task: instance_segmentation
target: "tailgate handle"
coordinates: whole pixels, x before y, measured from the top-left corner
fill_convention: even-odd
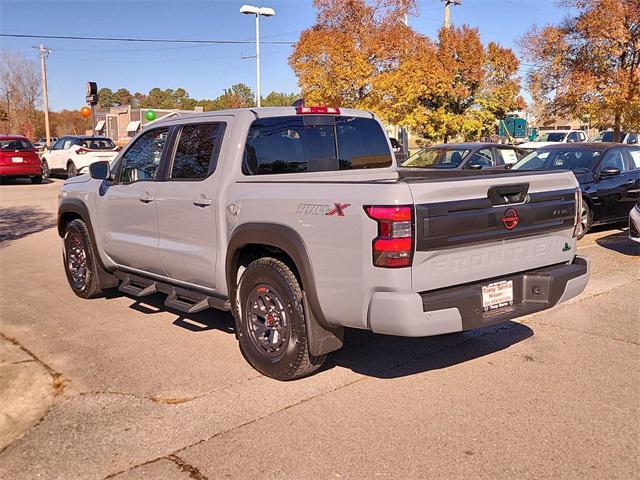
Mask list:
[[[492,186],[488,191],[487,195],[493,205],[504,205],[520,203],[524,202],[527,196],[529,187],[529,183],[524,183],[520,184],[515,184]]]

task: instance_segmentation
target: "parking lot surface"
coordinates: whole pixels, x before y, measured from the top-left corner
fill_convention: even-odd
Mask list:
[[[413,339],[381,336],[361,331],[347,331],[345,348],[331,356],[322,372],[300,381],[282,383],[261,376],[249,367],[238,350],[231,315],[210,311],[187,316],[164,309],[161,295],[138,300],[118,293],[90,301],[77,298],[67,285],[55,220],[60,179],[42,186],[19,181],[0,187],[0,393],[0,479],[98,479],[341,478],[640,478],[640,251],[620,227],[598,228],[579,243],[579,252],[592,258],[591,280],[585,293],[569,302],[542,313],[479,330],[436,337]]]

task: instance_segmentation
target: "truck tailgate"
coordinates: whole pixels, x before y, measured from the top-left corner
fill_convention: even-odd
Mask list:
[[[575,254],[575,240],[572,236],[575,220],[575,197],[578,184],[572,172],[536,173],[523,173],[507,172],[507,174],[468,176],[409,177],[404,179],[409,185],[415,203],[416,241],[412,275],[412,288],[416,293],[493,278],[545,266],[571,261]]]

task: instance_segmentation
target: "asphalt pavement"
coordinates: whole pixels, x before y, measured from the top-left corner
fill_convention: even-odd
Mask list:
[[[553,309],[512,322],[463,333],[420,339],[388,337],[352,330],[346,332],[346,347],[332,355],[320,373],[299,381],[284,383],[265,378],[250,368],[239,353],[230,315],[211,311],[187,316],[164,309],[162,296],[147,297],[143,301],[116,293],[89,301],[76,297],[67,286],[55,218],[60,179],[40,186],[21,181],[0,186],[0,478],[15,479],[239,479],[514,478],[640,479],[640,247],[627,239],[624,225],[597,229],[579,242],[579,252],[592,258],[592,278],[584,294]]]

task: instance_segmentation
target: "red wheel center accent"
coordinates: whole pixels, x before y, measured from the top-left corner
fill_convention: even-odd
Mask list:
[[[505,212],[502,218],[503,226],[508,230],[512,230],[518,225],[519,221],[519,217],[517,211],[512,208],[508,208]]]
[[[274,317],[272,314],[268,314],[266,317],[266,325],[270,327],[274,325],[275,321],[274,322]]]

